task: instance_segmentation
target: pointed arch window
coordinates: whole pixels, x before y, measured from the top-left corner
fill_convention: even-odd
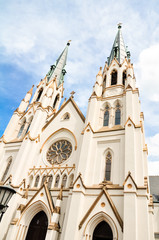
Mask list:
[[[110,181],[111,177],[111,168],[112,156],[110,152],[108,152],[106,156],[106,166],[105,175],[105,179],[106,181]]]
[[[108,126],[109,124],[109,106],[106,106],[106,109],[104,113],[104,117],[103,126]]]
[[[57,107],[58,102],[60,97],[59,94],[55,97],[55,99],[53,105],[53,109],[56,109]]]
[[[115,125],[120,125],[121,123],[121,112],[119,103],[118,102],[116,106],[115,117]]]
[[[25,119],[19,131],[17,136],[18,138],[22,135],[26,122],[26,121]]]
[[[43,88],[41,88],[38,93],[38,95],[36,101],[39,101],[41,97],[43,90]]]
[[[44,175],[41,182],[41,187],[43,185],[47,178],[48,177]]]
[[[34,187],[38,187],[39,182],[40,178],[39,175],[38,175],[35,180],[35,182]]]
[[[123,85],[125,85],[126,75],[126,71],[124,71],[123,74],[123,80],[122,78],[123,82],[122,80]]]
[[[69,187],[73,186],[74,174],[71,174],[69,177],[69,185],[68,183]]]
[[[29,122],[29,124],[27,128],[26,133],[28,133],[29,129],[33,119],[33,117],[32,117]]]
[[[113,70],[111,74],[111,85],[116,85],[117,83],[117,71],[115,70]]]
[[[50,177],[49,175],[48,184],[48,188],[50,189],[52,184],[53,178],[52,174]]]
[[[55,181],[55,187],[58,187],[60,179],[60,176],[58,174]]]
[[[63,188],[64,187],[66,187],[67,177],[67,175],[64,175],[62,181]]]
[[[8,162],[6,168],[2,177],[2,183],[6,178],[8,173],[12,162],[12,158],[11,156],[8,160]]]

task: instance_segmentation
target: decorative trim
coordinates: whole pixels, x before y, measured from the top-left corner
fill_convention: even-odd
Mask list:
[[[117,210],[117,209],[114,204],[107,190],[105,189],[107,188],[103,188],[103,190],[108,201],[117,219],[122,230],[123,233],[123,221],[120,216],[118,211]]]
[[[45,129],[53,120],[62,110],[69,102],[71,102],[75,108],[81,118],[83,122],[85,122],[85,118],[81,111],[78,107],[74,100],[73,100],[72,96],[66,101],[67,102],[63,104],[59,110],[48,122],[49,123],[46,123],[44,127],[42,129],[43,132]]]
[[[81,229],[84,223],[92,211],[95,207],[98,202],[102,196],[103,194],[103,190],[102,190],[93,203],[83,218],[80,223],[78,227],[79,231]]]
[[[30,131],[27,131],[29,132],[25,135],[24,139],[25,138],[26,141],[29,137],[29,140],[33,141],[37,140],[37,142],[40,142],[40,134],[38,134],[38,136],[34,138],[33,139],[30,135]]]
[[[41,172],[40,173],[41,176],[46,170],[46,173],[47,175],[51,173],[52,170],[54,174],[55,175],[58,171],[59,169],[61,174],[62,175],[66,169],[66,172],[67,170],[68,175],[75,169],[75,165],[74,163],[72,167],[68,167],[67,163],[66,166],[62,166],[62,168],[60,165],[56,167],[52,166],[53,167],[49,167],[41,168],[43,167],[36,168],[34,165],[34,167],[29,169],[28,176],[31,175],[32,172],[34,175],[34,177],[37,173]]]
[[[60,228],[59,229],[59,224],[54,222],[52,223],[50,223],[48,227],[48,230],[53,230],[59,232]]]
[[[85,127],[81,133],[83,136],[84,134],[84,133],[87,128],[87,127],[91,127],[90,128],[93,134],[94,132],[91,126],[90,122],[88,122],[88,123]]]
[[[49,139],[58,132],[62,130],[65,130],[69,132],[73,135],[75,142],[75,151],[77,148],[77,140],[73,132],[70,130],[66,128],[61,128],[59,129],[50,135],[44,142],[41,148],[40,149],[40,153],[41,153],[44,146]]]

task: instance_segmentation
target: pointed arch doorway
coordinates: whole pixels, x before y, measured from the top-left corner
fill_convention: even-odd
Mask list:
[[[113,235],[112,230],[108,223],[104,221],[103,221],[99,223],[94,230],[93,235],[93,240],[113,240]]]
[[[39,212],[35,215],[30,223],[26,238],[26,240],[45,240],[46,235],[47,231],[48,223],[48,219],[44,211],[41,211]]]

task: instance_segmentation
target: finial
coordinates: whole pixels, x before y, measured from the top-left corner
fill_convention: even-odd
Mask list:
[[[32,90],[33,92],[34,85],[32,85],[32,88],[27,92],[30,93],[32,96]]]
[[[122,27],[122,23],[119,23],[118,25],[118,29],[121,29]]]
[[[74,97],[75,92],[73,91],[70,93],[72,98]]]
[[[68,47],[69,46],[71,41],[70,39],[67,43]]]

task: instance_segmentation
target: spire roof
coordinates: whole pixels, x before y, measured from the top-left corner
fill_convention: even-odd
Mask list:
[[[68,50],[69,44],[70,46],[70,42],[69,40],[65,48],[59,57],[56,61],[54,65],[51,65],[49,72],[47,73],[47,77],[48,81],[50,81],[54,78],[56,77],[58,87],[64,80],[64,76],[66,73],[65,67],[66,65]]]
[[[130,58],[130,52],[128,51],[127,50],[125,46],[121,30],[122,27],[120,22],[118,25],[118,31],[114,41],[112,49],[110,55],[108,59],[108,66],[109,66],[114,58],[115,57],[120,64],[124,61],[125,57]]]

